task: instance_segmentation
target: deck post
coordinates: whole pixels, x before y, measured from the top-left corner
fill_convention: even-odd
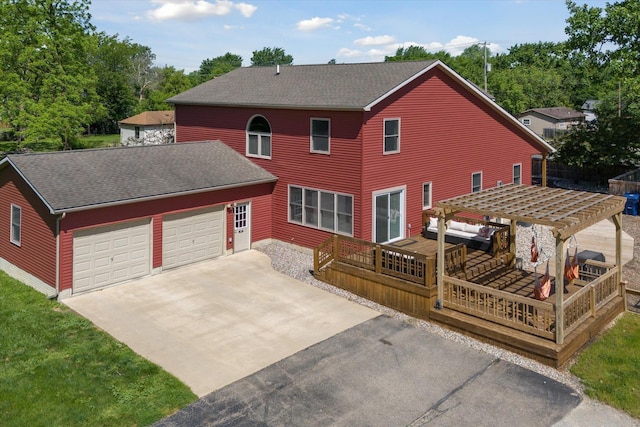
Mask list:
[[[517,221],[511,218],[510,223],[510,234],[509,241],[510,239],[509,245],[510,259],[511,259],[509,267],[512,268],[515,266],[517,249],[516,248],[516,239]]]
[[[381,274],[382,260],[382,255],[381,244],[380,246],[379,244],[375,246],[375,270],[376,274]]]
[[[555,324],[556,332],[556,343],[559,345],[563,344],[564,336],[564,307],[563,303],[564,285],[564,269],[565,259],[564,244],[565,242],[558,233],[556,237],[555,283],[555,293],[556,299],[555,303],[556,307],[556,320]]]
[[[339,248],[340,250],[339,236],[334,234],[333,239],[333,260],[338,261],[340,261],[339,256],[340,252]]]
[[[616,213],[612,218],[614,224],[616,228],[616,267],[618,271],[619,289],[619,293],[623,298],[626,302],[626,286],[622,279],[622,213]],[[626,303],[625,305],[625,311],[626,309]]]
[[[446,221],[444,213],[440,211],[438,214],[438,230],[437,237],[438,241],[437,250],[437,266],[436,270],[437,276],[437,294],[436,309],[441,309],[443,306],[444,292],[443,285],[443,281],[445,266],[445,245]]]

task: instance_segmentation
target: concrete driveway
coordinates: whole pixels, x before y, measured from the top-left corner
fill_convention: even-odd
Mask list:
[[[286,276],[273,270],[267,255],[257,251],[247,251],[230,256],[196,264],[138,280],[62,300],[72,309],[90,320],[96,325],[127,345],[139,354],[159,365],[183,381],[200,397],[311,346],[353,326],[379,315],[377,312]]]

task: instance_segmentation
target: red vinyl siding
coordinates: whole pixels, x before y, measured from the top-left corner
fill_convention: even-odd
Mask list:
[[[360,186],[361,172],[360,133],[362,112],[338,112],[202,107],[176,105],[176,109],[179,119],[176,132],[176,142],[182,142],[219,139],[242,154],[246,154],[246,129],[248,121],[256,114],[264,116],[270,122],[272,133],[272,159],[250,158],[256,163],[279,178],[273,193],[273,214],[272,237],[279,240],[308,247],[312,247],[329,237],[331,233],[288,222],[288,184],[353,195],[354,199],[354,234],[359,235]],[[330,118],[330,155],[310,152],[310,118]],[[252,228],[253,236],[259,230]]]
[[[270,123],[272,130],[272,159],[251,158],[251,160],[280,178],[273,193],[272,238],[312,248],[332,233],[288,222],[288,188],[290,184],[352,195],[354,202],[354,238],[372,239],[372,192],[388,188],[406,186],[406,224],[412,224],[411,235],[421,231],[422,183],[432,181],[432,202],[471,192],[471,174],[480,170],[483,174],[483,188],[493,187],[499,179],[505,184],[512,182],[513,164],[521,164],[522,183],[531,184],[531,156],[540,152],[532,136],[497,113],[462,85],[437,68],[407,85],[367,112],[313,111],[176,105],[176,142],[218,139],[244,155],[246,151],[246,129],[248,121],[256,114],[263,115]],[[331,120],[330,155],[310,153],[310,118],[327,118]],[[383,155],[383,122],[385,118],[399,118],[401,122],[400,135],[400,153]]]
[[[363,154],[364,161],[362,201],[369,209],[363,209],[363,238],[372,239],[372,191],[406,185],[406,225],[411,224],[411,235],[421,232],[422,184],[432,181],[432,203],[448,198],[471,192],[471,173],[482,171],[482,189],[494,187],[499,179],[505,184],[512,183],[513,164],[522,163],[522,183],[531,184],[531,156],[540,152],[526,140],[522,130],[497,114],[461,85],[439,70],[435,70],[428,78],[410,84],[378,106],[368,115],[364,131],[365,139]],[[385,118],[400,118],[400,153],[383,155],[383,123]]]
[[[36,277],[55,289],[56,283],[56,219],[33,191],[21,178],[11,166],[4,168],[0,174],[0,256],[14,265]],[[11,204],[15,204],[21,208],[21,244],[18,246],[10,242]]]
[[[72,285],[73,256],[72,251],[73,232],[80,229],[103,226],[114,223],[146,218],[153,218],[152,225],[153,235],[152,244],[154,268],[162,266],[162,219],[163,215],[235,202],[241,200],[251,200],[255,202],[252,221],[252,237],[258,237],[270,234],[271,224],[270,208],[263,212],[259,211],[263,205],[270,206],[270,201],[273,184],[261,184],[257,185],[169,198],[69,213],[61,222],[61,255],[60,290],[70,289]],[[226,240],[233,236],[233,224],[230,233],[228,228]],[[251,238],[255,241],[260,239]]]

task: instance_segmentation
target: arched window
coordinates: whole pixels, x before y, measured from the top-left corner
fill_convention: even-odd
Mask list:
[[[262,116],[254,116],[248,123],[247,130],[246,155],[252,157],[271,158],[271,128],[267,119]]]

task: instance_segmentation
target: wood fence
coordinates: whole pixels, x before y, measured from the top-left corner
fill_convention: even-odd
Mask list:
[[[637,169],[620,175],[608,180],[609,188],[609,194],[616,195],[623,195],[626,193],[640,193],[640,169]]]

